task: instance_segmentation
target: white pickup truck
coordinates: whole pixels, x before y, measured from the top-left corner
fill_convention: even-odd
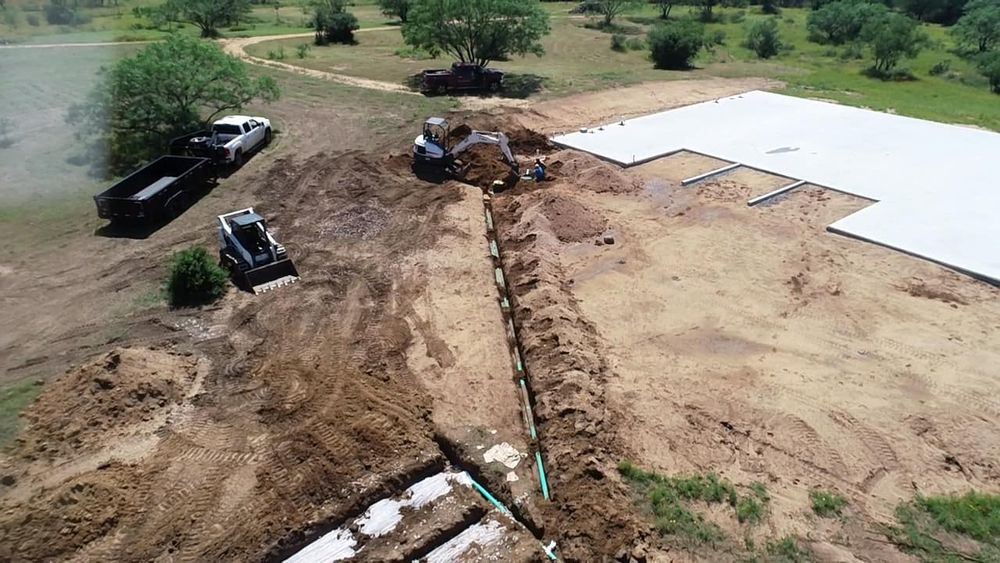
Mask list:
[[[237,168],[242,165],[244,155],[267,145],[271,139],[271,124],[267,118],[235,115],[221,118],[213,123],[212,130],[215,145],[222,147],[224,160]]]
[[[237,115],[232,115],[216,120],[209,130],[196,131],[175,139],[171,143],[171,150],[173,154],[211,158],[217,164],[231,165],[235,168],[240,167],[248,154],[265,146],[270,142],[272,134],[270,121],[266,118]]]

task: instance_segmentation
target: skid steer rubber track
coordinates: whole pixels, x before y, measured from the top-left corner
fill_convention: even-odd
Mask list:
[[[244,275],[247,287],[255,294],[260,294],[293,283],[299,279],[298,272],[291,260],[286,258],[272,263],[245,271]]]

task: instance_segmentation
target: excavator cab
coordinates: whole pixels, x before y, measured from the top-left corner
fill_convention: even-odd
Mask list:
[[[422,133],[414,141],[413,153],[415,162],[420,163],[435,163],[444,161],[449,153],[450,128],[447,120],[439,117],[432,117],[425,121]]]

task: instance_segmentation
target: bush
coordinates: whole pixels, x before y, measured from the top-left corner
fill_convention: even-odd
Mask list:
[[[87,15],[81,12],[74,6],[70,6],[66,0],[53,0],[44,8],[46,20],[50,25],[59,25],[76,26],[85,24],[90,22],[91,18]]]
[[[809,39],[814,42],[840,45],[858,39],[866,22],[886,14],[889,10],[882,4],[873,4],[863,0],[838,0],[824,5],[820,8],[810,13],[807,19],[807,27],[809,34]]]
[[[646,46],[644,41],[640,38],[636,37],[632,37],[627,40],[626,45],[629,50],[636,51],[643,50]]]
[[[656,68],[665,69],[686,69],[691,67],[690,63],[705,44],[705,33],[704,26],[697,22],[690,19],[684,19],[673,22],[668,22],[655,27],[648,33],[648,42]]]
[[[311,49],[311,45],[307,43],[301,43],[296,48],[296,54],[299,59],[305,59]]]
[[[981,55],[978,60],[977,67],[981,74],[986,77],[990,85],[991,91],[996,94],[1000,94],[1000,51],[994,51]]]
[[[828,517],[839,516],[844,507],[848,504],[846,499],[842,496],[834,493],[818,490],[812,490],[809,494],[813,512],[821,517]]]
[[[759,58],[764,59],[768,59],[778,54],[782,46],[779,35],[778,26],[774,19],[769,18],[756,21],[751,25],[748,31],[744,46],[754,51]]]
[[[279,47],[278,51],[269,50],[266,57],[270,60],[285,60],[285,53],[283,47]]]
[[[611,36],[611,49],[615,51],[621,52],[625,52],[627,48],[626,42],[628,38],[623,34],[616,33]]]
[[[599,14],[602,9],[600,0],[585,0],[578,5],[572,8],[569,12],[571,14],[583,14],[588,15]]]
[[[707,36],[707,43],[712,46],[719,45],[725,45],[727,37],[725,31],[721,30],[714,30],[711,34]]]
[[[329,0],[329,1],[318,4],[314,15],[315,41],[316,45],[326,45],[331,43],[354,44],[354,32],[360,27],[357,18],[351,13],[344,11],[346,4],[345,0]]]
[[[37,14],[32,13],[26,15],[25,19],[29,26],[36,27],[40,26],[40,20]]]
[[[171,269],[167,287],[171,305],[175,307],[200,305],[215,301],[224,294],[228,280],[228,274],[212,260],[208,252],[204,247],[198,246],[181,251],[173,256]]]
[[[762,0],[762,13],[770,15],[775,15],[780,13],[780,9],[777,3],[777,0]]]
[[[929,76],[938,76],[943,75],[950,71],[951,67],[951,59],[943,59],[932,66],[928,72]]]
[[[838,55],[842,61],[854,60],[861,60],[864,56],[863,44],[859,42],[853,42],[845,46],[845,47]]]
[[[862,38],[871,50],[874,61],[870,73],[876,76],[898,78],[898,73],[892,72],[901,59],[906,58],[911,59],[917,56],[928,41],[928,37],[918,26],[916,21],[904,15],[897,13],[885,13],[880,16],[867,20],[862,31]]]

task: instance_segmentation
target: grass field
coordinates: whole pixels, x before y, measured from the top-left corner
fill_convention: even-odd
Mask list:
[[[6,446],[12,440],[20,426],[19,413],[42,391],[43,387],[35,384],[35,379],[25,379],[0,389],[0,447]]]
[[[544,39],[545,57],[516,57],[494,65],[509,72],[544,76],[545,89],[540,97],[556,97],[572,93],[656,80],[674,80],[708,75],[731,77],[763,76],[785,81],[784,93],[823,99],[944,122],[970,124],[1000,131],[1000,98],[989,92],[985,79],[976,73],[972,65],[951,52],[953,44],[945,28],[924,25],[934,44],[913,60],[902,64],[913,73],[914,80],[887,82],[867,77],[861,72],[871,64],[869,58],[842,60],[842,50],[806,41],[806,10],[786,9],[778,17],[782,39],[792,48],[768,62],[760,60],[749,50],[741,46],[748,25],[754,20],[767,17],[748,9],[742,22],[710,24],[707,32],[724,32],[725,42],[700,55],[691,71],[663,71],[654,69],[645,50],[618,52],[610,50],[610,34],[584,27],[587,19],[568,16],[569,3],[544,4],[553,13],[552,34]],[[359,36],[359,45],[313,48],[306,59],[295,58],[294,49],[302,40],[265,42],[248,48],[250,53],[262,57],[284,48],[287,62],[311,68],[400,83],[419,70],[449,65],[450,59],[425,60],[406,48],[397,30],[367,32]],[[651,7],[621,19],[626,31],[641,39],[656,17]],[[951,75],[930,76],[929,69],[943,59],[951,62]],[[737,10],[720,9],[727,22]],[[681,17],[689,8],[680,5],[672,14]]]
[[[127,0],[120,5],[81,9],[92,21],[79,26],[54,26],[46,23],[41,1],[8,1],[8,10],[15,13],[16,26],[6,25],[0,19],[0,39],[16,43],[34,44],[55,43],[79,43],[117,41],[145,41],[159,39],[174,31],[196,36],[200,33],[195,26],[188,24],[171,24],[161,29],[149,29],[149,22],[135,16],[132,10],[134,6],[153,6],[163,2],[156,0]],[[276,12],[272,4],[254,4],[251,14],[240,25],[221,29],[223,37],[242,37],[298,33],[310,31],[310,12],[306,7],[309,3],[305,0],[290,0],[282,3]],[[372,0],[363,0],[350,9],[357,17],[362,28],[382,26],[393,23],[382,14]],[[39,23],[36,27],[28,24],[29,15],[33,15]]]

